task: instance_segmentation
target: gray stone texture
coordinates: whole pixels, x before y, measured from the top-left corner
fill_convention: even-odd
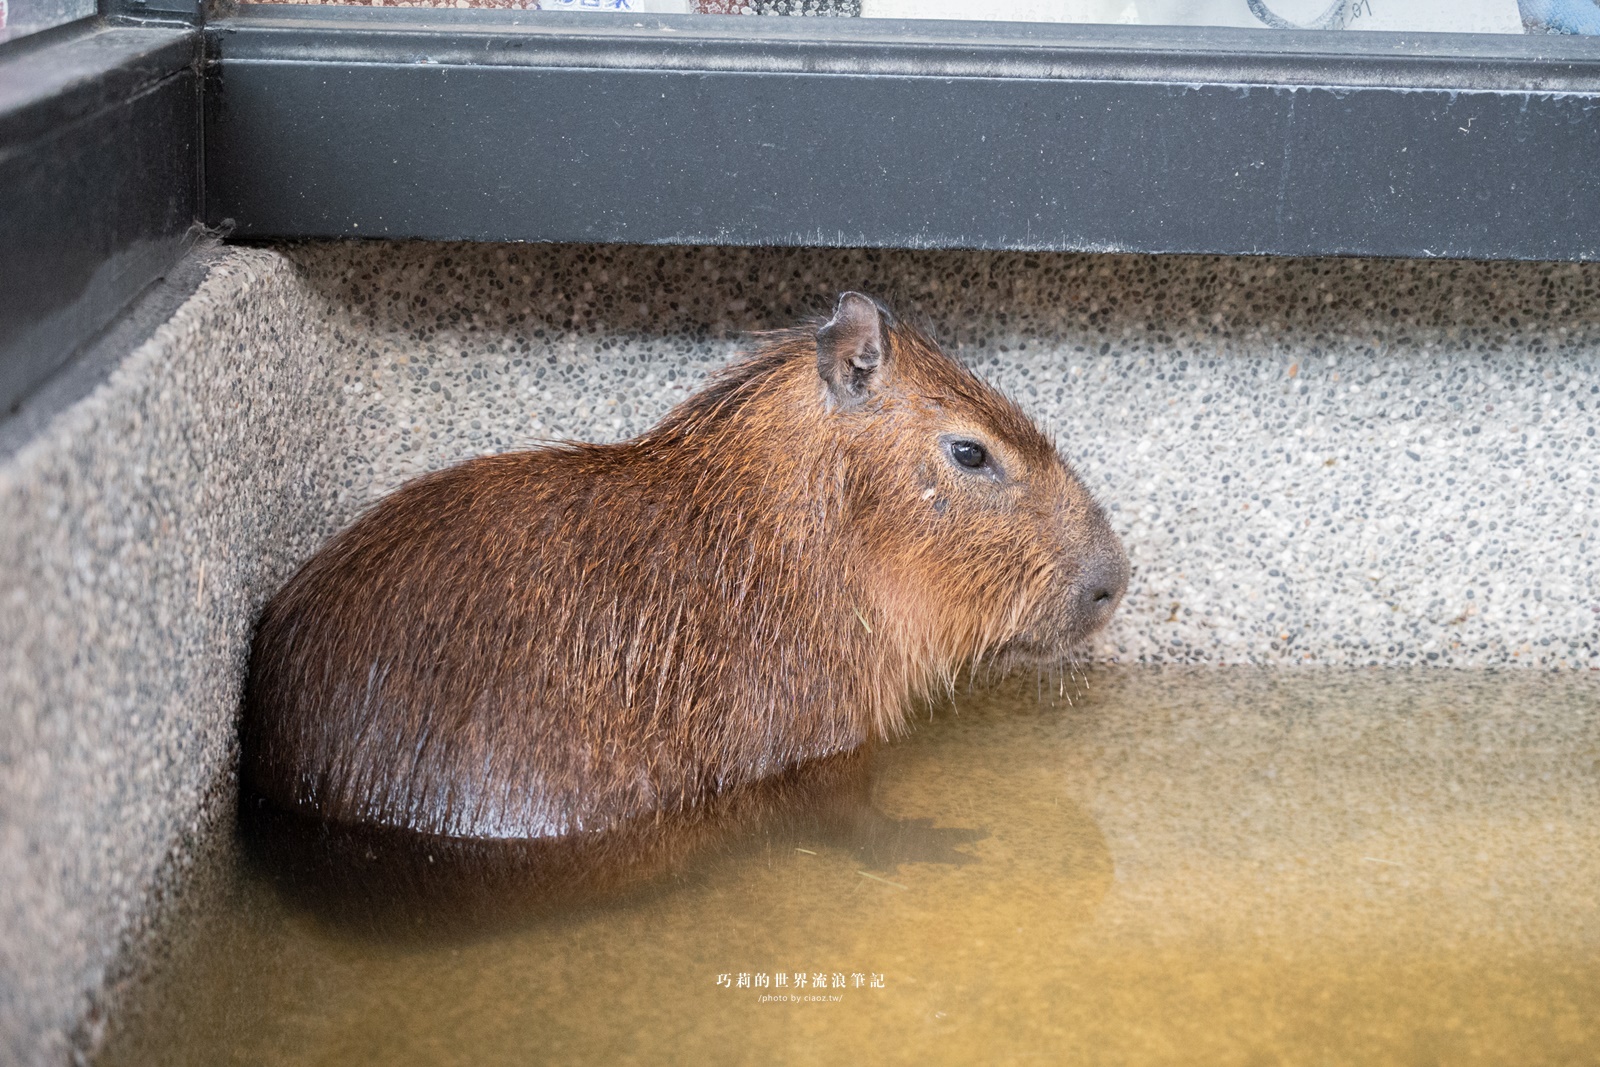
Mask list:
[[[119,948],[135,940],[162,889],[176,881],[199,838],[230,810],[235,714],[250,623],[268,591],[315,542],[304,535],[322,520],[311,459],[328,426],[328,358],[311,323],[310,299],[285,260],[266,251],[227,254],[179,314],[122,362],[101,386],[60,414],[0,467],[0,810],[0,1063],[66,1063],[73,1042],[93,1044],[100,991]]]
[[[369,244],[288,249],[328,305],[340,343],[340,438],[331,457],[341,518],[412,476],[479,452],[526,447],[548,438],[617,439],[639,433],[742,347],[745,335],[827,310],[844,287],[882,295],[1041,419],[1111,512],[1136,568],[1130,592],[1100,653],[1127,662],[1600,666],[1600,266],[961,253]]]
[[[747,334],[827,311],[841,288],[882,295],[1037,415],[1107,506],[1136,566],[1127,600],[1097,653],[1127,663],[1437,665],[1600,669],[1600,266],[914,252],[355,243],[226,250],[183,310],[0,466],[0,970],[0,1061],[54,1062],[95,1039],[93,1000],[199,846],[230,812],[236,710],[250,625],[265,596],[329,533],[404,479],[469,456],[565,437],[611,441],[640,432],[744,346]]]

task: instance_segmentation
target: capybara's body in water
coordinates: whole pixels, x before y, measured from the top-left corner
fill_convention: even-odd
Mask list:
[[[243,722],[243,785],[282,809],[330,820],[457,837],[554,838],[612,827],[643,814],[684,811],[723,791],[896,733],[909,702],[977,658],[1057,660],[1105,623],[1126,587],[1127,559],[1101,511],[1043,434],[1011,403],[866,297],[847,293],[825,326],[774,335],[639,438],[613,445],[569,445],[475,459],[409,483],[379,503],[311,559],[266,608],[252,650]]]

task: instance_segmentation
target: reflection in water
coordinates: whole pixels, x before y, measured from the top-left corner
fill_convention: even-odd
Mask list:
[[[807,1062],[1518,1063],[1600,1061],[1600,765],[1600,681],[1576,675],[1164,669],[1100,671],[1072,706],[1040,704],[1032,678],[935,708],[905,740],[858,759],[838,761],[593,853],[531,856],[458,845],[389,852],[278,825],[250,825],[248,852],[173,939],[166,961],[114,1024],[102,1063],[219,1064]]]
[[[958,847],[987,836],[984,830],[936,826],[930,818],[891,818],[870,800],[878,773],[875,748],[814,762],[783,775],[725,794],[690,812],[663,815],[618,830],[557,841],[470,840],[424,836],[386,828],[338,827],[278,811],[257,798],[246,798],[240,809],[241,842],[256,876],[273,885],[293,905],[342,932],[427,941],[486,934],[530,920],[554,918],[646,893],[684,887],[707,865],[807,845],[840,853],[868,871],[893,872],[905,863],[966,864],[975,858]]]

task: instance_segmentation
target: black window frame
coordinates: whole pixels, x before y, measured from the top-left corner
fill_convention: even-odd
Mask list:
[[[182,257],[204,225],[248,239],[336,237],[1420,257],[1589,261],[1600,255],[1600,38],[601,14],[243,4],[204,12],[197,0],[104,0],[96,18],[0,44],[0,256],[9,281],[0,305],[0,418]]]

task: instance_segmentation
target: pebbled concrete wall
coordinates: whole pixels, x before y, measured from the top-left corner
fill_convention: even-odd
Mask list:
[[[341,372],[340,515],[417,474],[479,451],[524,447],[548,436],[611,440],[640,432],[740,348],[739,336],[829,309],[840,288],[864,288],[925,321],[948,349],[1015,396],[1058,435],[1063,449],[1111,510],[1136,568],[1129,594],[1101,653],[1128,662],[1600,666],[1600,265],[1575,265],[796,250],[397,245],[368,244],[290,248],[348,343]]]
[[[21,448],[0,459],[0,1061],[53,1063],[94,1045],[104,1009],[159,904],[231,808],[234,719],[250,625],[265,596],[327,535],[404,478],[474,454],[564,437],[611,440],[641,431],[739,349],[741,335],[829,309],[840,288],[886,296],[1043,420],[1111,511],[1136,567],[1129,598],[1098,652],[1123,662],[1600,667],[1600,266],[805,250],[371,244],[224,250],[192,299],[92,392],[53,413]]]

